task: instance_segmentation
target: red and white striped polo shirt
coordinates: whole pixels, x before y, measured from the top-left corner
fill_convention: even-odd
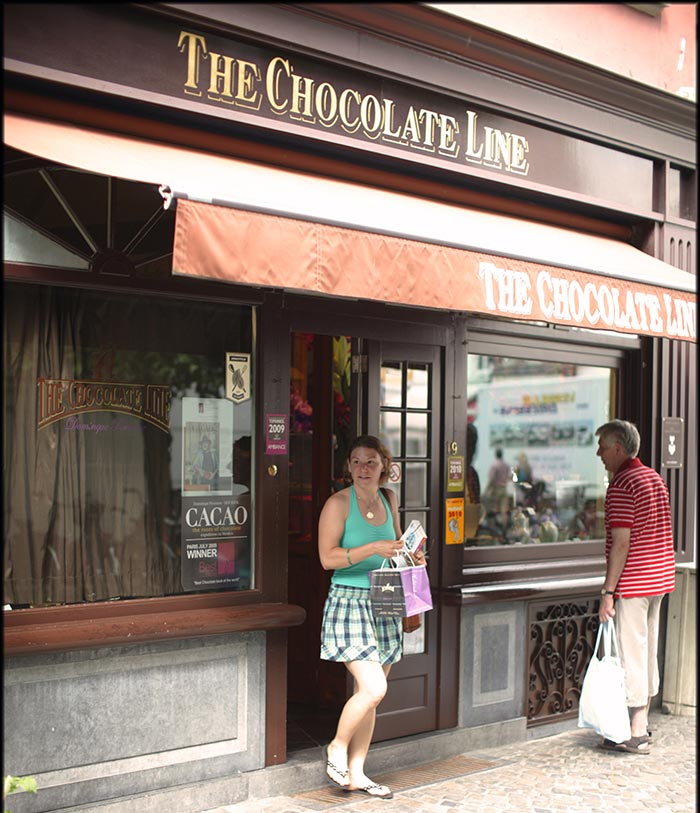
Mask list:
[[[646,466],[637,458],[629,458],[617,471],[608,487],[605,501],[606,555],[607,559],[612,543],[612,528],[622,527],[631,529],[629,553],[615,592],[616,597],[626,598],[661,595],[672,592],[675,586],[675,562],[669,496],[667,488],[661,476],[654,470]]]

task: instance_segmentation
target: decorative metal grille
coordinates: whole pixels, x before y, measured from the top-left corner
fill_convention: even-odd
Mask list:
[[[537,725],[574,717],[577,713],[582,681],[593,651],[598,627],[598,600],[593,598],[559,603],[530,603],[528,615],[529,637],[529,653],[528,702],[527,715],[528,725]]]

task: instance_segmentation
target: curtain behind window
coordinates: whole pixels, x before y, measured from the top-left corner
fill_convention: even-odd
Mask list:
[[[66,541],[84,537],[86,496],[81,457],[83,453],[78,435],[65,432],[56,423],[41,432],[27,430],[38,423],[37,377],[69,378],[74,376],[80,351],[79,338],[82,315],[80,301],[57,290],[38,288],[34,297],[14,296],[6,290],[4,327],[5,427],[5,538],[4,555],[5,601],[38,604],[78,601],[86,594],[82,564],[84,551]]]

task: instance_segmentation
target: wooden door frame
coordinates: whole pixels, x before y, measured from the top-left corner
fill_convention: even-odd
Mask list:
[[[305,296],[284,295],[283,307],[288,315],[278,323],[278,343],[281,338],[280,323],[289,336],[278,344],[279,352],[287,353],[277,366],[289,365],[288,355],[291,333],[298,332],[333,335],[347,335],[369,341],[385,341],[394,344],[428,345],[439,349],[442,360],[441,382],[442,402],[439,418],[442,424],[440,434],[442,460],[453,439],[457,444],[457,454],[465,455],[467,418],[466,391],[466,316],[441,312],[429,313],[371,302],[361,303],[323,300],[323,307],[313,308],[320,302]],[[460,607],[456,605],[448,588],[462,582],[462,546],[445,546],[442,538],[435,541],[439,550],[439,567],[435,569],[434,600],[439,607],[436,718],[437,731],[458,726],[460,628]],[[286,709],[286,668],[284,674],[284,692],[280,691],[280,673],[271,676],[280,701],[283,697]],[[441,501],[445,487],[443,470],[441,486]],[[407,325],[410,325],[410,342],[406,341]],[[286,385],[288,392],[289,384],[287,368]],[[285,572],[284,595],[287,588]],[[284,540],[285,557],[288,551]]]

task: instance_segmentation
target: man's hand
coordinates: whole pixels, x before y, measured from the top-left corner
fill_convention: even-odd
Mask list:
[[[601,623],[612,619],[615,615],[614,602],[614,596],[607,594],[601,596],[598,616]]]

